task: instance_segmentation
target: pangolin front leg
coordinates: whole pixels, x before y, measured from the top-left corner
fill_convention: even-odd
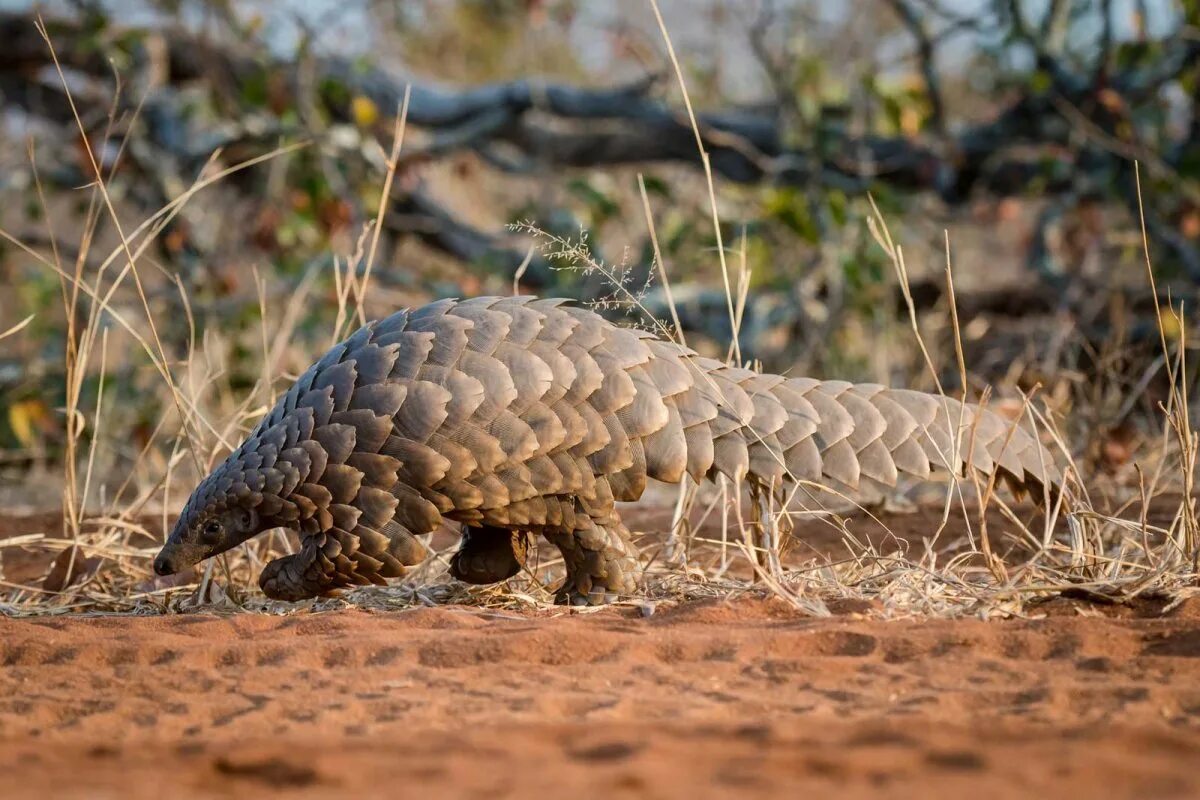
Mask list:
[[[332,595],[339,589],[369,585],[386,585],[386,579],[404,575],[404,567],[419,564],[427,555],[427,550],[421,542],[406,532],[397,532],[390,540],[382,537],[372,541],[384,546],[372,554],[363,547],[360,539],[340,531],[307,536],[296,553],[273,560],[264,567],[259,579],[260,587],[269,598],[292,602]]]
[[[283,601],[296,602],[328,594],[336,589],[349,584],[341,582],[332,562],[323,552],[315,537],[309,537],[296,553],[273,560],[265,566],[259,578],[260,587],[269,598]]]

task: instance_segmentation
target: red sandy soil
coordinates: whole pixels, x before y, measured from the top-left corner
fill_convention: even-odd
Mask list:
[[[1090,617],[1063,603],[1043,620],[880,622],[843,616],[820,620],[801,617],[774,601],[692,603],[645,618],[626,608],[592,614],[518,615],[452,607],[381,613],[348,610],[316,614],[0,620],[0,794],[13,797],[440,796],[469,797],[688,797],[729,794],[765,796],[837,790],[847,796],[973,796],[1195,797],[1200,791],[1200,619],[1188,609],[1167,618]]]
[[[62,617],[0,620],[0,797],[342,797],[391,796],[516,798],[764,796],[1030,797],[1197,797],[1200,785],[1200,601],[1190,600],[1166,615],[1149,603],[1134,608],[1082,605],[1059,599],[1034,609],[1038,618],[1002,621],[865,619],[847,607],[828,620],[803,617],[776,600],[686,603],[648,616],[628,606],[591,613],[513,613],[451,606],[394,612],[298,610],[285,616]]]

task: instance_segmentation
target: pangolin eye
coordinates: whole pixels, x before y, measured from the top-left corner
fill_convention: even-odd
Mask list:
[[[218,535],[221,531],[221,524],[215,520],[211,520],[204,525],[203,532],[208,535]]]

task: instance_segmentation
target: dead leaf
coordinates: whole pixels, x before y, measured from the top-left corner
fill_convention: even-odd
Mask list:
[[[38,438],[37,434],[45,430],[50,421],[50,412],[46,405],[39,398],[28,398],[13,403],[9,408],[8,413],[10,426],[19,443],[26,448],[33,448]]]
[[[61,592],[73,585],[81,584],[97,574],[104,561],[98,557],[85,557],[83,552],[78,546],[72,546],[61,552],[54,561],[49,572],[43,581],[42,588],[49,592]]]

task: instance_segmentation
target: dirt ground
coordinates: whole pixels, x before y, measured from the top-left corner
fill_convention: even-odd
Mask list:
[[[779,601],[745,599],[666,606],[650,616],[627,606],[590,613],[489,611],[459,606],[392,612],[298,610],[286,615],[0,618],[0,796],[113,798],[286,796],[573,797],[824,796],[972,796],[1200,797],[1200,601],[1188,601],[1166,614],[1150,602],[1133,608],[1051,601],[1023,620],[880,620],[865,618],[849,607],[824,620],[801,616]]]

